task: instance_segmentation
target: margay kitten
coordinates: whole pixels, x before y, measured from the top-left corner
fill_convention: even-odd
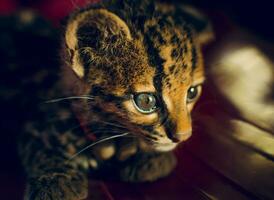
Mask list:
[[[152,181],[168,175],[176,165],[176,160],[171,151],[181,142],[189,138],[192,130],[190,113],[201,92],[201,86],[204,80],[204,74],[203,61],[200,46],[206,42],[210,34],[204,31],[208,23],[199,15],[187,7],[170,5],[156,1],[140,0],[117,0],[98,4],[76,12],[69,17],[64,31],[61,51],[62,65],[60,80],[48,93],[43,99],[49,99],[44,105],[39,105],[38,117],[26,124],[25,130],[20,139],[19,150],[20,156],[29,178],[29,182],[25,199],[45,200],[50,199],[59,200],[71,200],[84,199],[87,195],[88,173],[98,176],[104,175],[110,178],[118,178],[129,182]]]

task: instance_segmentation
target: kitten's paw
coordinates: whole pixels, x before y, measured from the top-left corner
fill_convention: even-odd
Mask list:
[[[167,153],[163,153],[143,154],[137,155],[133,159],[128,161],[128,165],[120,171],[120,176],[122,180],[132,182],[141,182],[154,181],[158,179],[166,176],[170,174],[175,167],[177,162],[175,157],[173,153],[169,152]]]
[[[86,177],[82,175],[76,174],[69,174],[53,173],[55,174],[45,175],[39,178],[31,180],[27,189],[25,200],[81,200],[86,198],[88,193],[88,181]]]

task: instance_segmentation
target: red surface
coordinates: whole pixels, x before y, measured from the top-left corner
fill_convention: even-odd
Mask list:
[[[5,14],[3,15],[8,14],[16,10],[17,6],[17,1],[9,0],[1,0],[0,3],[0,14]]]
[[[27,4],[27,9],[28,8],[31,8],[35,10],[45,17],[50,20],[55,24],[59,24],[61,19],[68,15],[72,10],[78,9],[88,4],[98,2],[99,0],[40,0]],[[24,1],[16,0],[1,0],[0,3],[0,15],[4,15],[9,14],[13,12],[17,9],[21,9],[25,7],[26,5],[26,4],[21,3]]]
[[[98,0],[93,0],[89,1],[85,0],[57,0],[59,1],[53,0],[49,0],[45,1],[40,2],[42,3],[37,3],[32,6],[39,11],[40,11],[41,14],[46,17],[52,21],[56,24],[58,24],[62,18],[63,18],[69,14],[72,10],[78,9],[90,3],[98,2]]]

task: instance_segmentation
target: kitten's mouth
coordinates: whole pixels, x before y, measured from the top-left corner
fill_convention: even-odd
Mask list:
[[[149,149],[154,151],[163,152],[171,151],[175,149],[179,143],[174,142],[170,141],[162,141],[165,143],[161,143],[158,141],[156,141],[152,139],[145,137],[140,137],[141,147],[142,145],[145,149]]]
[[[171,151],[175,149],[177,147],[178,143],[172,143],[174,142],[166,143],[157,143],[159,142],[145,140],[144,142],[143,140],[143,145],[147,147],[146,148],[150,149],[154,151],[163,152]]]
[[[174,149],[175,149],[178,144],[179,143],[169,143],[163,144],[155,143],[151,146],[157,151],[166,152],[166,151],[170,151]]]

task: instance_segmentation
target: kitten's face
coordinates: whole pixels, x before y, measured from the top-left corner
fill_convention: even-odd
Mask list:
[[[146,81],[134,84],[134,82],[130,89],[129,98],[122,103],[124,109],[127,111],[130,121],[138,126],[142,127],[144,136],[152,142],[152,146],[157,150],[162,151],[172,150],[178,143],[186,140],[190,137],[192,130],[190,114],[201,93],[201,85],[204,80],[202,65],[194,70],[191,66],[185,66],[185,68],[173,59],[170,60],[165,60],[162,64],[163,67],[161,72],[155,70],[149,74],[141,75],[146,77]]]
[[[170,151],[179,143],[188,139],[192,133],[191,118],[191,110],[201,94],[201,85],[204,80],[204,73],[200,49],[196,42],[191,29],[187,26],[178,26],[169,18],[150,19],[144,22],[142,30],[135,29],[135,33],[131,34],[127,25],[105,10],[100,10],[96,13],[86,13],[86,16],[78,17],[74,22],[69,24],[66,39],[72,67],[76,74],[88,84],[88,93],[96,98],[95,103],[89,108],[97,113],[100,106],[100,112],[96,115],[104,115],[103,120],[109,120],[127,127],[128,131],[141,137],[157,151]],[[98,27],[107,21],[102,35]],[[77,20],[77,27],[74,26]]]

